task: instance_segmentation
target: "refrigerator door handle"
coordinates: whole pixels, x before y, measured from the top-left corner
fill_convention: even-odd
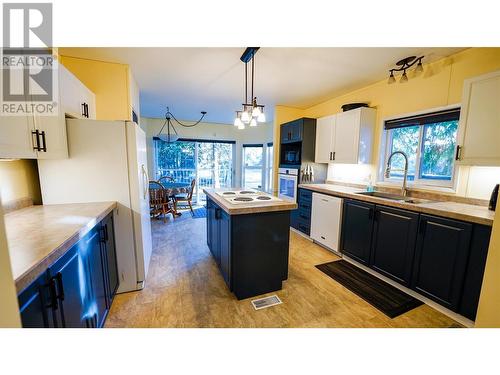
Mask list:
[[[144,164],[141,165],[143,176],[143,198],[145,199],[147,198],[149,183],[149,177],[146,169],[144,165]]]

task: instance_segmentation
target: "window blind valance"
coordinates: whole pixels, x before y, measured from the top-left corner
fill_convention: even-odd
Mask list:
[[[428,124],[444,122],[449,121],[454,121],[459,119],[460,113],[460,108],[456,108],[452,109],[444,110],[426,114],[406,117],[390,120],[384,121],[384,129],[388,130],[393,129],[414,126],[422,126]]]

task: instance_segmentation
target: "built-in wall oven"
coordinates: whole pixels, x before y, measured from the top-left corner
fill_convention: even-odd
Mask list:
[[[292,168],[279,168],[278,181],[278,194],[279,198],[291,201],[296,202],[297,198],[297,194],[299,178],[299,170]]]

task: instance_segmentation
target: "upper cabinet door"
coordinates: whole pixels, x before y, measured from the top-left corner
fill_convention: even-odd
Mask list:
[[[95,95],[77,78],[67,69],[61,64],[59,64],[59,77],[60,97],[61,107],[63,112],[70,117],[75,118],[86,118],[95,119]]]
[[[500,148],[497,143],[500,138],[500,71],[499,71],[464,81],[464,88],[460,120],[460,127],[458,139],[458,143],[461,147],[460,154],[460,164],[473,165],[500,166]]]
[[[326,116],[327,117],[318,118],[316,124],[316,136],[315,159],[315,163],[328,163],[333,160],[333,146],[332,146],[335,133],[335,127],[336,115]]]
[[[352,110],[350,111],[344,112],[337,114],[335,130],[334,144],[333,149],[335,153],[334,156],[333,161],[339,163],[358,163],[358,157],[359,132],[360,126],[359,127],[360,110]]]
[[[335,137],[333,149],[334,153],[333,160],[334,163],[359,164],[369,164],[371,160],[372,146],[373,142],[376,117],[376,109],[363,107],[353,110],[337,114],[335,130]]]
[[[38,153],[38,159],[60,159],[68,157],[68,150],[66,128],[64,113],[60,111],[57,116],[41,116],[35,115],[34,118],[35,126],[40,132],[44,132],[39,136],[42,148]]]
[[[0,158],[19,158],[34,159],[37,157],[37,153],[34,147],[36,146],[36,136],[31,132],[34,132],[34,124],[32,116],[0,116]]]

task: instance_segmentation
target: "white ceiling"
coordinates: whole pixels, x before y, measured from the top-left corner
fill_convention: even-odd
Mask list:
[[[70,48],[66,53],[77,56],[129,64],[141,90],[141,116],[163,118],[167,104],[178,119],[197,120],[202,110],[209,112],[204,119],[208,122],[232,123],[236,109],[240,109],[244,93],[244,65],[239,59],[245,48]],[[259,103],[266,105],[265,111],[268,119],[272,120],[274,105],[280,104],[300,108],[306,108],[330,98],[388,77],[388,71],[400,59],[410,55],[425,55],[424,64],[457,52],[463,48],[379,48],[261,48],[255,56],[255,93]]]

